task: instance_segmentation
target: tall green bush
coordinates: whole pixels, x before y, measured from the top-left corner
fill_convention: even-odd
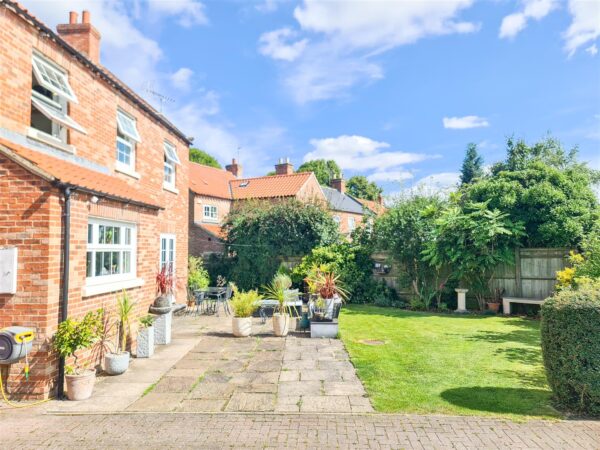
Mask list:
[[[541,338],[543,358],[549,384],[554,393],[555,399],[559,406],[576,412],[600,416],[600,283],[589,283],[576,290],[566,289],[556,294],[542,305]]]
[[[288,258],[307,255],[314,247],[332,244],[338,240],[338,228],[327,210],[321,204],[305,203],[294,199],[275,202],[263,201],[244,202],[236,206],[227,217],[224,226],[227,232],[227,243],[231,249],[233,256],[230,260],[231,266],[228,277],[244,290],[257,288],[269,282],[282,262]]]

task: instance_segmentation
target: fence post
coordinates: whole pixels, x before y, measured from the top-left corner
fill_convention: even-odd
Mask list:
[[[518,246],[515,250],[515,273],[516,295],[518,297],[522,297],[522,293],[521,262],[521,257],[520,252],[521,250]]]

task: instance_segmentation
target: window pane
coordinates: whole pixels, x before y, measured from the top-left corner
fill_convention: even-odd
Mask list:
[[[97,252],[95,256],[95,276],[100,276],[102,275],[103,263],[103,252]]]
[[[117,113],[117,123],[119,132],[131,139],[135,141],[140,142],[141,140],[137,130],[135,120],[124,114],[119,111]]]
[[[92,224],[88,224],[88,228],[87,243],[89,244],[93,243],[93,226]]]
[[[93,252],[87,252],[86,255],[86,277],[91,277],[92,275]]]
[[[121,269],[120,256],[120,252],[111,252],[112,254],[111,267],[111,274],[116,274],[120,273]]]
[[[125,245],[131,245],[131,230],[130,228],[126,228],[125,231]]]
[[[126,142],[120,139],[117,139],[117,153],[116,157],[119,162],[125,165],[130,166],[132,165],[131,158],[132,150],[132,146]]]
[[[113,234],[114,236],[113,227],[111,226],[107,226],[106,228],[105,243],[108,244],[113,244]]]
[[[126,251],[124,252],[123,253],[123,273],[130,273],[131,271],[131,252],[127,251]]]
[[[120,227],[114,227],[114,231],[113,242],[115,245],[119,245],[121,243],[120,240]]]
[[[98,243],[100,244],[104,244],[105,242],[105,228],[103,225],[99,225],[99,236]]]

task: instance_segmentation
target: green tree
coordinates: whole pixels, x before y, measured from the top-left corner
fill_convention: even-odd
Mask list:
[[[460,180],[462,185],[468,184],[483,176],[483,160],[477,150],[477,145],[473,143],[469,143],[466,151],[461,170]]]
[[[352,176],[348,181],[346,185],[347,191],[349,194],[355,197],[367,200],[377,201],[379,197],[382,193],[383,189],[379,187],[376,183],[368,181],[368,179],[364,176]]]
[[[509,215],[513,222],[522,222],[526,230],[522,238],[522,244],[531,247],[578,247],[600,217],[600,209],[592,186],[599,180],[598,172],[577,161],[577,148],[565,152],[558,140],[547,138],[531,146],[522,141],[515,141],[511,138],[507,143],[507,156],[505,161],[495,164],[490,175],[463,187],[466,200],[474,202],[487,202],[491,210],[496,209]]]
[[[204,165],[221,169],[222,167],[218,161],[212,156],[206,152],[202,150],[195,148],[190,148],[189,153],[189,158],[191,162],[193,162]]]
[[[341,170],[337,163],[333,160],[318,159],[305,162],[298,168],[297,172],[313,172],[321,185],[329,186],[332,179],[333,179],[341,175]]]
[[[293,199],[276,203],[265,201],[253,201],[243,202],[235,206],[226,219],[224,226],[227,233],[227,241],[234,256],[229,276],[240,288],[245,290],[259,287],[268,283],[282,262],[288,258],[307,255],[314,247],[328,245],[338,241],[338,227],[328,212],[319,204],[307,204]]]

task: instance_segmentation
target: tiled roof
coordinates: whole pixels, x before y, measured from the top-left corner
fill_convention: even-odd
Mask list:
[[[227,235],[221,226],[216,224],[213,224],[195,223],[199,226],[207,231],[214,236],[220,239],[221,240],[225,240]]]
[[[243,179],[233,179],[230,183],[233,199],[267,198],[286,197],[296,196],[307,181],[312,176],[312,172],[303,172],[286,175],[277,175]]]
[[[355,199],[362,204],[365,208],[371,211],[378,216],[384,214],[387,209],[383,205],[379,203],[374,201],[357,198]]]
[[[189,167],[189,187],[194,193],[218,198],[231,199],[231,194],[229,182],[236,179],[233,174],[225,170],[190,162]]]
[[[342,193],[337,190],[336,189],[324,186],[321,186],[327,200],[331,209],[333,210],[351,213],[359,214],[363,214],[363,208],[361,204],[353,197],[344,193]]]
[[[31,149],[13,142],[4,138],[0,138],[0,152],[23,167],[50,182],[57,182],[77,187],[83,190],[100,196],[104,196],[121,201],[133,203],[157,209],[164,207],[158,201],[140,190],[120,179],[109,174],[96,171],[73,162]]]
[[[149,114],[156,120],[160,122],[176,135],[189,144],[191,143],[189,138],[146,101],[102,65],[93,63],[87,56],[80,52],[60,37],[60,35],[50,28],[42,21],[34,15],[23,5],[16,1],[8,0],[0,0],[0,6],[6,6],[28,21],[31,21],[34,25],[45,33],[49,34],[52,39],[87,66],[114,87],[128,97],[142,109]]]

